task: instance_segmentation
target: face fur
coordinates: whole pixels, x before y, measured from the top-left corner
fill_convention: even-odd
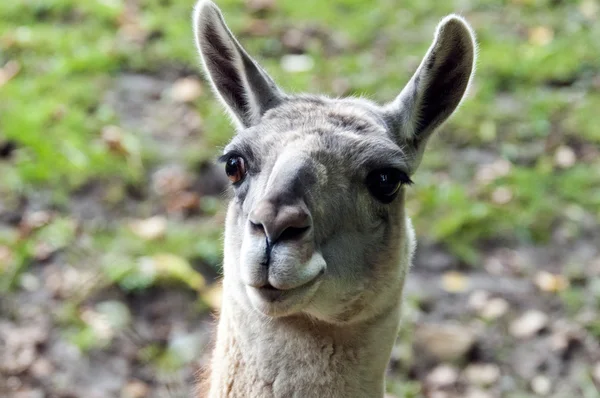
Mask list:
[[[404,211],[405,192],[423,154],[427,140],[459,105],[472,78],[475,60],[474,36],[464,19],[449,15],[438,25],[432,45],[411,80],[392,102],[382,106],[360,98],[330,99],[323,96],[289,95],[283,92],[260,66],[245,51],[227,27],[218,8],[211,1],[199,1],[194,12],[196,42],[205,72],[217,96],[228,111],[238,131],[220,158],[232,183],[225,232],[224,285],[237,303],[259,315],[273,318],[303,314],[331,323],[350,323],[374,316],[399,303],[404,279],[413,249],[412,229]]]
[[[304,311],[317,318],[335,322],[344,322],[359,316],[366,307],[386,298],[384,294],[373,295],[369,292],[397,292],[401,289],[404,272],[399,260],[406,248],[400,247],[405,229],[404,206],[404,187],[409,184],[407,156],[394,141],[377,109],[367,102],[332,100],[316,97],[301,97],[292,99],[265,114],[260,124],[241,131],[225,149],[223,159],[226,165],[229,160],[240,158],[245,165],[244,177],[233,185],[226,227],[226,252],[231,253],[226,262],[225,275],[233,279],[242,302],[248,302],[259,312],[272,316],[283,316]],[[270,245],[264,231],[255,227],[251,214],[261,207],[301,206],[309,216],[306,229],[298,231],[299,235],[277,239]],[[382,193],[380,184],[376,186],[381,175],[390,179],[382,187],[388,191]]]

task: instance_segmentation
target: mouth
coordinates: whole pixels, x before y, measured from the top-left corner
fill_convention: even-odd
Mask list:
[[[291,289],[279,289],[269,284],[259,287],[246,286],[247,292],[251,301],[256,309],[265,315],[274,316],[283,316],[298,312],[311,300],[319,285],[321,280],[322,272],[318,276],[305,284]]]

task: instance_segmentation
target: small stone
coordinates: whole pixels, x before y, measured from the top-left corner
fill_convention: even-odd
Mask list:
[[[128,381],[121,391],[121,398],[143,398],[149,395],[150,391],[150,387],[145,383],[139,380],[132,380]]]
[[[531,384],[531,388],[534,393],[541,396],[545,396],[549,394],[552,388],[552,384],[549,378],[545,376],[541,375],[537,375],[532,379]]]
[[[440,365],[432,370],[427,376],[426,380],[428,384],[438,388],[450,386],[456,383],[458,379],[459,375],[458,370],[454,367],[447,365]]]
[[[170,95],[172,99],[176,102],[183,103],[189,103],[194,101],[202,95],[202,88],[201,84],[199,80],[193,77],[185,77],[177,80],[172,86],[170,90]]]
[[[167,219],[162,216],[155,216],[150,218],[142,220],[135,220],[129,223],[129,227],[134,234],[141,238],[145,240],[155,240],[164,236],[166,231],[167,225]]]
[[[13,398],[44,398],[46,395],[42,389],[24,389],[26,390],[21,390],[17,392],[15,392],[10,396]]]
[[[565,145],[561,145],[563,146],[558,147],[555,153],[554,160],[555,164],[559,167],[564,169],[572,167],[576,162],[576,157],[575,153],[571,147]]]
[[[464,398],[494,398],[494,395],[490,392],[483,390],[479,388],[470,387],[466,392],[464,396]]]
[[[497,204],[502,205],[509,203],[513,198],[513,194],[511,190],[507,187],[499,187],[495,189],[494,190],[491,195],[492,201]]]
[[[48,377],[52,375],[54,371],[54,367],[52,363],[46,358],[40,357],[32,364],[29,370],[33,376],[39,379]]]
[[[596,383],[600,383],[600,362],[598,362],[594,367],[592,371],[592,375]]]
[[[286,54],[281,59],[281,65],[284,70],[291,73],[297,73],[310,71],[314,66],[314,61],[312,57],[308,55],[304,54]]]
[[[518,338],[523,338],[521,339],[529,338],[535,335],[547,326],[549,320],[547,314],[537,310],[530,310],[511,323],[509,330],[512,335]]]
[[[481,311],[485,306],[488,302],[490,297],[488,292],[483,290],[476,290],[469,296],[468,303],[469,308],[477,311]]]
[[[498,366],[491,363],[485,364],[472,364],[468,366],[464,371],[464,375],[467,380],[472,384],[479,385],[477,386],[487,387],[495,383],[499,380],[500,376],[500,370]]]
[[[415,345],[431,356],[441,361],[452,361],[464,357],[474,344],[476,340],[476,335],[472,329],[461,325],[451,324],[423,324],[416,327],[415,332]]]
[[[21,287],[27,291],[31,292],[36,291],[40,288],[41,283],[38,277],[32,273],[26,272],[21,275],[20,279],[20,283]]]
[[[486,303],[479,313],[482,318],[489,320],[494,320],[499,318],[506,314],[509,308],[509,303],[502,298],[492,298]]]

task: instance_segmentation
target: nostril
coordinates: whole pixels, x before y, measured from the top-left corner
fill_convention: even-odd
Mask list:
[[[253,231],[258,232],[265,233],[263,224],[257,223],[250,221],[250,226],[252,230]]]
[[[304,227],[289,227],[284,230],[278,238],[277,240],[279,241],[283,241],[299,239],[304,233],[310,229],[310,228],[311,227],[308,226]]]

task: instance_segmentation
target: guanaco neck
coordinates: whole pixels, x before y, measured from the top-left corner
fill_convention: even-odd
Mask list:
[[[251,398],[274,397],[383,397],[385,371],[397,333],[400,314],[400,299],[385,312],[374,318],[360,324],[340,326],[324,323],[302,316],[273,319],[265,317],[238,303],[225,282],[223,303],[218,327],[216,346],[213,355],[208,398],[238,397]]]

